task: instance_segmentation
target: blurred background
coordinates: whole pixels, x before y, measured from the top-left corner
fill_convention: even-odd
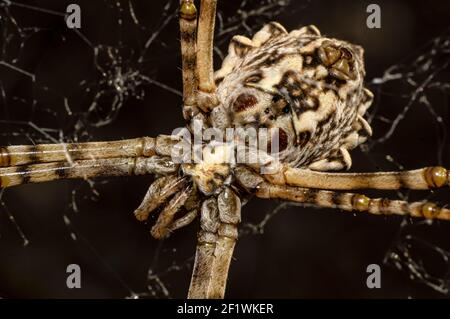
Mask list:
[[[0,145],[69,141],[109,140],[166,134],[183,125],[181,111],[181,80],[178,23],[176,13],[177,1],[131,1],[0,0]],[[132,213],[139,204],[151,182],[150,176],[86,181],[57,181],[2,190],[0,196],[0,298],[123,298],[137,296],[144,298],[184,298],[187,294],[195,249],[198,220],[161,242],[150,237],[150,226],[137,222]],[[366,25],[368,1],[282,0],[219,1],[216,34],[216,68],[220,65],[230,38],[236,34],[250,36],[266,22],[276,19],[289,30],[310,24],[316,25],[324,35],[364,46],[368,86],[377,96],[368,116],[375,134],[365,146],[352,152],[354,172],[405,169],[411,169],[438,164],[450,168],[450,148],[447,136],[449,126],[450,54],[449,1],[376,0],[381,9],[381,29],[369,29]],[[431,224],[403,218],[344,213],[337,210],[308,208],[254,199],[243,208],[241,232],[231,267],[226,296],[232,298],[449,298],[450,223],[436,222]],[[449,203],[448,189],[432,192],[365,192],[369,195],[414,200],[433,200],[443,205]],[[78,3],[81,9],[81,30],[69,30],[64,21],[64,13],[69,3]],[[81,265],[82,289],[68,289],[66,267],[72,263]],[[366,269],[369,264],[381,265],[381,289],[367,289]]]

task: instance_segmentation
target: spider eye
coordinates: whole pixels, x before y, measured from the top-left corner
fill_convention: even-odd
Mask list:
[[[282,112],[286,114],[290,112],[290,106],[289,105],[285,106],[282,110]]]

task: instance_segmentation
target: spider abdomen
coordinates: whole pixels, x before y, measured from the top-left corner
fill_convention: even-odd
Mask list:
[[[372,101],[372,94],[362,86],[365,74],[362,48],[344,41],[323,37],[315,26],[308,26],[288,33],[280,24],[273,22],[265,26],[250,39],[242,36],[235,36],[230,43],[228,55],[224,59],[222,66],[214,75],[218,85],[217,92],[220,104],[212,114],[213,125],[219,127],[265,128],[279,132],[279,159],[295,167],[307,167],[317,170],[336,170],[350,167],[351,159],[348,151],[363,142],[371,132],[370,126],[362,117]]]

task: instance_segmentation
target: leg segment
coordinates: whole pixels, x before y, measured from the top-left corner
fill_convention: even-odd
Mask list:
[[[215,198],[209,198],[203,202],[201,209],[200,227],[201,228],[198,234],[198,240],[194,264],[188,295],[188,299],[206,299],[209,295],[209,289],[212,278],[212,264],[214,261],[214,254],[216,246],[217,237],[217,233],[219,226],[219,215],[217,201]]]
[[[71,162],[60,162],[26,165],[0,168],[0,188],[15,186],[28,183],[36,183],[64,179],[75,179],[80,178],[85,179],[99,177],[140,175],[158,173],[172,173],[179,169],[177,165],[171,162],[170,158],[161,158],[156,156],[149,158],[141,157],[113,158],[75,161]]]
[[[56,144],[25,145],[0,147],[0,167],[16,166],[37,163],[60,162],[71,162],[76,160],[127,157],[150,156],[155,154],[155,138],[144,137],[140,138],[117,141]]]
[[[230,188],[226,188],[219,196],[217,200],[211,199],[205,201],[202,207],[201,228],[198,238],[198,242],[194,267],[188,298],[223,298],[227,281],[229,268],[238,234],[237,225],[240,221],[241,217],[241,203],[239,198]]]
[[[208,111],[217,105],[216,89],[213,72],[213,44],[216,10],[217,0],[201,0],[200,14],[198,26],[197,45],[197,71],[199,83],[199,93],[197,102],[199,107],[206,112]]]
[[[136,218],[140,221],[144,221],[148,219],[149,214],[153,211],[163,203],[171,196],[182,189],[187,181],[183,178],[180,178],[176,175],[171,175],[169,176],[162,177],[153,182],[153,183],[148,190],[140,206],[136,209],[134,213]]]
[[[189,224],[197,217],[199,211],[200,205],[200,200],[197,188],[194,186],[193,190],[189,197],[183,205],[187,212],[185,215],[173,221],[169,226],[169,231],[173,231]]]
[[[174,216],[179,210],[186,202],[192,192],[192,187],[187,187],[182,191],[175,195],[169,202],[159,215],[158,219],[155,225],[151,228],[151,233],[154,238],[159,239],[164,237],[168,234],[171,229],[170,227],[174,220]]]
[[[442,167],[427,167],[415,170],[395,172],[357,173],[348,173],[318,172],[309,170],[285,167],[281,171],[273,175],[264,175],[271,183],[282,185],[288,185],[312,188],[338,190],[364,189],[382,189],[391,190],[403,188],[422,190],[441,187],[450,185],[450,171]]]
[[[147,137],[116,141],[76,143],[58,144],[23,145],[0,147],[0,167],[7,167],[24,165],[41,163],[60,162],[67,162],[71,163],[78,160],[88,160],[112,158],[139,157],[150,157],[156,155],[171,156],[172,148],[181,140],[177,137],[166,135],[160,135],[155,138]]]
[[[230,188],[226,188],[218,197],[218,202],[220,225],[218,231],[218,239],[216,243],[214,264],[212,266],[212,277],[210,289],[209,298],[223,299],[225,292],[229,269],[235,246],[238,235],[237,225],[241,222],[241,203],[240,199]]]
[[[437,219],[450,220],[450,209],[437,207],[434,203],[426,202],[418,202],[410,203],[398,200],[380,199],[371,199],[363,195],[351,193],[341,193],[333,191],[320,190],[290,186],[272,184],[268,182],[262,177],[250,169],[239,165],[234,172],[237,180],[241,186],[258,197],[268,199],[280,199],[302,203],[315,205],[319,207],[336,208],[348,211],[354,211],[367,212],[373,214],[383,214],[388,215],[392,214],[401,215],[408,215],[414,217],[423,217],[429,219]]]
[[[180,228],[184,227],[188,225],[197,217],[198,213],[198,208],[195,208],[182,217],[181,217],[173,222],[169,227],[169,231],[173,232],[174,231]]]
[[[272,199],[280,199],[302,203],[315,205],[319,207],[338,208],[347,211],[354,211],[365,212],[378,215],[389,215],[393,214],[400,215],[408,215],[412,217],[422,217],[428,219],[435,219],[450,220],[450,209],[442,208],[437,207],[434,203],[426,202],[417,202],[409,203],[405,201],[384,199],[383,198],[371,199],[363,195],[351,193],[340,193],[332,191],[317,190],[290,186],[274,185],[267,183],[261,183],[256,190],[256,196],[261,198]]]
[[[196,38],[197,16],[197,11],[193,2],[193,0],[182,0],[180,8],[180,26],[181,44],[182,66],[183,90],[183,113],[185,120],[190,120],[198,111],[196,107],[196,100],[197,80],[195,72],[196,72]]]

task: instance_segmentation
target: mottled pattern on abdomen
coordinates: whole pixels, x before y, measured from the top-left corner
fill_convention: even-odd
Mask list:
[[[283,138],[287,141],[279,154],[282,161],[296,167],[307,167],[318,170],[331,170],[349,168],[351,161],[348,151],[365,141],[366,137],[371,134],[371,129],[363,117],[372,100],[372,94],[363,87],[364,74],[363,51],[360,47],[344,41],[323,37],[314,25],[306,27],[288,33],[280,24],[273,22],[266,26],[251,39],[235,35],[230,44],[229,53],[223,62],[222,67],[215,75],[218,86],[218,94],[221,104],[222,118],[227,117],[227,124],[234,127],[277,128],[283,131]]]

